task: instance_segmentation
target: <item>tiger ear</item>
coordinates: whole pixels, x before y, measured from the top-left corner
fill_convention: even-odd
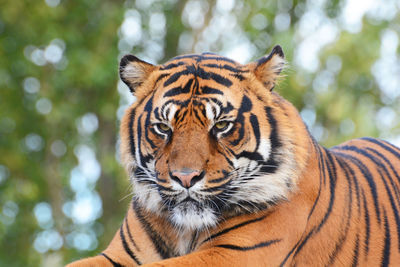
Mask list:
[[[257,79],[262,82],[265,87],[270,91],[274,89],[276,81],[280,76],[280,74],[283,69],[285,64],[284,55],[282,48],[278,45],[276,45],[268,56],[262,57],[258,61],[251,63],[251,67]]]
[[[151,73],[155,68],[155,66],[149,63],[143,61],[132,55],[126,55],[120,60],[120,65],[119,72],[121,80],[127,85],[132,93],[135,93],[136,89],[148,78]]]

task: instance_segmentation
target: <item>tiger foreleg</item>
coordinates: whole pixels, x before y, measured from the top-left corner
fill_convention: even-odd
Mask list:
[[[238,252],[234,251],[230,251],[223,248],[216,247],[201,251],[178,257],[168,259],[158,262],[142,265],[148,267],[185,267],[190,266],[207,267],[211,267],[227,266],[231,267],[240,266],[265,266],[261,257],[257,259],[257,255]],[[256,264],[256,258],[260,264]]]

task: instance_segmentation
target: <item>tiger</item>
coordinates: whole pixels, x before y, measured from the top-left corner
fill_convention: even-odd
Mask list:
[[[160,65],[152,65],[132,55],[125,55],[120,62],[120,77],[137,99],[126,111],[121,121],[121,158],[134,189],[134,194],[125,219],[108,247],[99,255],[71,263],[68,267],[93,266],[243,266],[400,266],[400,149],[385,141],[371,138],[354,139],[329,149],[317,144],[295,107],[273,90],[283,76],[282,71],[286,64],[282,48],[277,44],[268,55],[248,64],[240,64],[226,57],[211,53],[193,54],[178,56]]]

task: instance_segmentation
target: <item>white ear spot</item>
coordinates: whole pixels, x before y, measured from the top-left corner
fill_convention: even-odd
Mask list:
[[[127,80],[134,79],[139,79],[145,75],[145,72],[143,68],[136,66],[136,64],[128,64],[123,71],[123,74],[124,78],[129,79]]]

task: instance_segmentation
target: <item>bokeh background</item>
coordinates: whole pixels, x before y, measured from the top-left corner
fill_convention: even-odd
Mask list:
[[[100,252],[109,242],[122,221],[131,197],[131,188],[120,164],[118,153],[118,135],[120,118],[127,106],[135,100],[127,88],[118,78],[118,60],[123,54],[132,53],[151,63],[161,63],[178,54],[207,51],[213,51],[245,63],[267,54],[276,43],[282,46],[289,64],[285,72],[286,77],[275,90],[295,104],[314,136],[324,145],[329,147],[350,138],[368,136],[381,137],[400,146],[400,60],[399,56],[400,0],[252,0],[179,1],[175,0],[74,0],[0,0],[0,266],[61,266],[70,261]]]

